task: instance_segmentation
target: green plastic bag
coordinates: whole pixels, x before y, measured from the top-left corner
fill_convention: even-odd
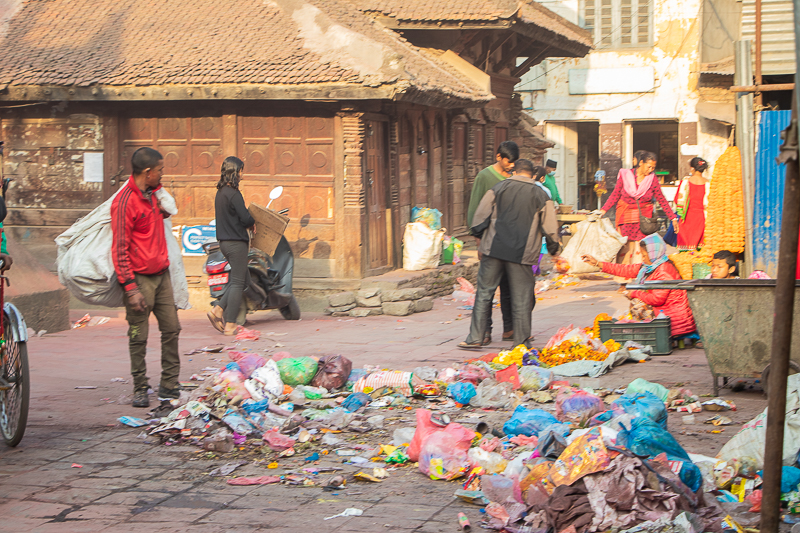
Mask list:
[[[653,394],[663,402],[666,402],[669,394],[669,390],[661,384],[653,383],[641,378],[637,378],[630,383],[627,388],[625,394],[627,395],[636,394],[644,392],[649,392]]]
[[[288,358],[279,360],[277,364],[283,383],[294,387],[298,385],[305,385],[309,384],[316,374],[318,365],[317,361],[309,357],[299,357],[297,358]]]

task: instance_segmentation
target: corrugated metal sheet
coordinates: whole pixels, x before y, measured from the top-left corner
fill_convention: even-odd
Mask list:
[[[793,4],[791,0],[762,0],[762,74],[795,74],[795,66]],[[755,42],[755,0],[743,0],[742,7],[742,39]]]
[[[773,279],[777,274],[778,257],[785,174],[785,165],[779,165],[776,161],[782,142],[780,136],[781,131],[789,125],[791,120],[791,110],[782,111],[763,111],[759,113],[755,166],[756,176],[753,224],[753,255],[754,269],[766,271]]]

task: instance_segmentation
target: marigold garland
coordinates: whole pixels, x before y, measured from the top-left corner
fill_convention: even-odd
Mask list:
[[[704,237],[704,243],[701,253],[702,260],[707,263],[711,261],[713,254],[721,250],[728,250],[734,253],[740,253],[744,251],[745,239],[745,222],[742,183],[741,157],[738,147],[729,147],[716,162],[710,187],[707,214]]]

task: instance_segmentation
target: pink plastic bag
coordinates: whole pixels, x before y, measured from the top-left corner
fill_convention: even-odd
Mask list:
[[[474,365],[470,365],[468,364],[456,374],[456,380],[459,381],[470,382],[477,386],[483,380],[492,377],[487,370],[481,367]]]
[[[266,359],[254,354],[236,351],[229,351],[229,358],[238,364],[242,372],[246,377],[250,377],[254,370],[266,364]]]
[[[272,355],[272,360],[276,362],[280,361],[281,359],[290,358],[293,356],[287,351],[281,351],[276,353]]]
[[[605,410],[604,402],[597,396],[580,389],[562,388],[557,395],[556,400],[556,417],[563,422],[578,422],[587,421],[595,415]]]
[[[467,453],[476,434],[457,423],[450,423],[443,430],[432,433],[423,442],[419,457],[419,467],[422,472],[434,479],[453,479],[465,473],[469,468],[469,461]]]
[[[444,429],[444,427],[434,424],[431,420],[431,411],[427,409],[416,409],[416,415],[417,423],[416,430],[406,453],[412,462],[418,461],[421,449],[424,442],[429,436],[436,432]]]
[[[295,443],[294,439],[292,439],[280,433],[276,429],[272,429],[263,434],[263,440],[275,451],[281,451],[292,447]]]
[[[258,340],[260,336],[260,332],[256,330],[248,329],[240,326],[235,337],[235,340]]]

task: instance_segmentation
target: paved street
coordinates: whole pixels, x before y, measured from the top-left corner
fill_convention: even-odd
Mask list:
[[[422,532],[456,531],[458,512],[466,512],[476,530],[481,516],[478,509],[452,497],[459,482],[430,481],[413,467],[398,468],[381,484],[349,483],[344,491],[326,492],[317,487],[274,485],[255,487],[226,485],[224,477],[210,477],[207,472],[229,461],[224,457],[209,460],[193,446],[165,446],[137,437],[142,431],[122,426],[116,420],[122,415],[143,416],[146,411],[130,407],[131,383],[113,382],[114,378],[130,379],[123,316],[116,310],[92,310],[92,314],[112,317],[107,324],[33,338],[29,344],[33,386],[28,431],[17,449],[0,448],[0,512],[3,531],[127,531],[143,527],[150,531],[199,531],[250,530],[377,531],[412,530]],[[359,319],[334,318],[306,313],[300,322],[285,322],[277,313],[254,315],[253,328],[262,332],[261,340],[239,345],[264,354],[286,349],[296,356],[340,353],[354,360],[354,368],[371,365],[410,370],[419,365],[443,366],[466,359],[470,354],[454,348],[468,330],[469,312],[447,299],[437,299],[433,311],[404,318],[382,316]],[[612,282],[603,280],[543,293],[534,313],[534,332],[539,347],[560,327],[572,323],[586,327],[599,312],[617,314],[627,306]],[[574,379],[587,386],[622,387],[637,376],[671,386],[681,382],[698,394],[711,393],[711,378],[702,350],[685,350],[641,364],[627,364],[598,379]],[[680,415],[670,415],[669,428],[689,451],[713,455],[738,428],[766,405],[760,392],[725,393],[740,409],[730,414],[735,424],[720,434],[709,433],[702,425],[682,426]],[[181,352],[222,342],[222,337],[210,327],[203,311],[182,312]],[[303,465],[302,453],[280,461],[279,470],[267,470],[263,461],[251,456],[235,475],[274,475]],[[184,355],[181,379],[227,360],[224,354]],[[148,354],[151,384],[158,384],[158,333],[152,326]],[[363,517],[323,519],[352,507],[364,510]],[[335,456],[327,456],[319,466],[342,466]],[[492,352],[503,347],[496,330]],[[388,425],[384,442],[389,442],[395,426]],[[87,311],[73,310],[73,321]],[[495,324],[500,324],[499,310],[495,310]]]

